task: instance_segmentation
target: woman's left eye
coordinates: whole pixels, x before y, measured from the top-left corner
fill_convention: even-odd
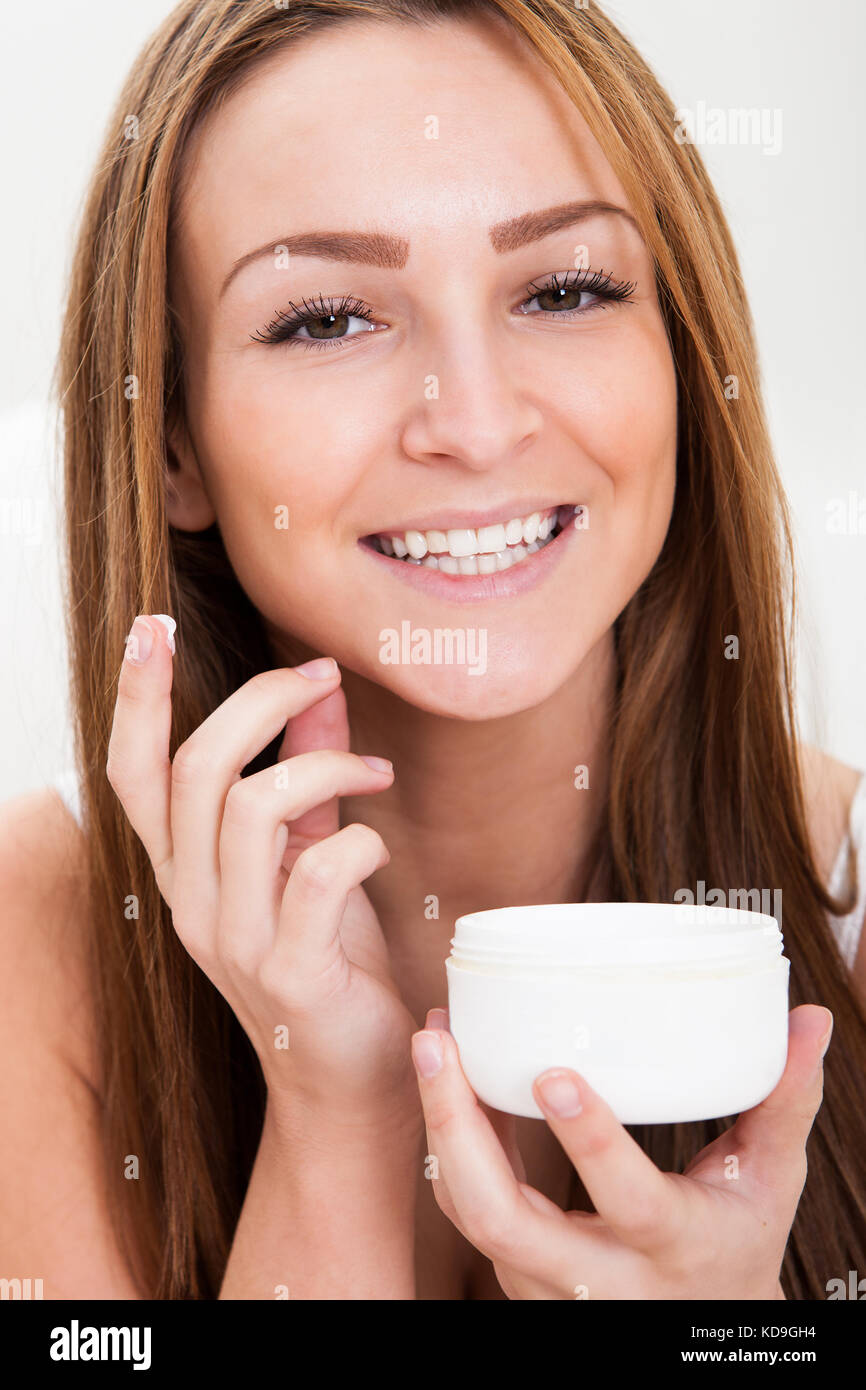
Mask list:
[[[590,292],[577,288],[572,288],[565,290],[558,290],[550,289],[542,291],[526,303],[526,307],[522,306],[521,311],[529,313],[532,305],[537,305],[543,312],[560,313],[565,313],[588,307],[586,303],[580,301],[592,300],[593,296]]]
[[[633,296],[636,286],[633,282],[616,282],[609,273],[580,270],[576,272],[570,272],[561,279],[554,274],[543,285],[533,284],[527,288],[536,292],[519,306],[519,312],[526,314],[533,312],[531,305],[537,305],[541,313],[554,317],[567,317],[588,312],[593,308],[604,307],[609,303],[628,302]]]

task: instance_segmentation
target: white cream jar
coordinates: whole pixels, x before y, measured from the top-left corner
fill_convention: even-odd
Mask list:
[[[497,1109],[523,1116],[542,1117],[531,1092],[533,1080],[549,1067],[568,1067],[583,1075],[625,1124],[666,1123],[735,1115],[765,1099],[781,1078],[787,1057],[789,960],[782,955],[783,939],[773,916],[737,909],[658,903],[592,903],[509,907],[459,917],[446,966],[451,1031],[457,1043],[464,1072],[478,1098]]]

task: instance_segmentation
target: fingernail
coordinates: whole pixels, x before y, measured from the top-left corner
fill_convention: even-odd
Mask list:
[[[337,671],[337,663],[331,658],[324,657],[311,660],[294,668],[297,672],[310,679],[321,680],[331,678]]]
[[[412,1052],[415,1065],[420,1075],[425,1079],[433,1076],[441,1070],[443,1059],[441,1043],[434,1033],[422,1031],[412,1037]]]
[[[175,641],[174,636],[177,626],[176,622],[170,615],[160,614],[151,615],[165,626],[167,634],[167,644],[170,652],[175,655]]]
[[[137,616],[126,639],[125,659],[135,664],[143,664],[150,656],[153,648],[154,634],[148,623],[142,616]]]
[[[449,1018],[448,1011],[443,1008],[437,1007],[428,1011],[425,1023],[425,1029],[434,1030],[448,1031],[449,1027]]]
[[[382,772],[389,773],[393,772],[393,765],[389,760],[379,757],[371,755],[359,755],[366,764],[373,769]]]
[[[569,1118],[581,1113],[582,1107],[578,1087],[570,1076],[561,1072],[549,1072],[537,1081],[537,1087],[543,1103],[543,1107],[559,1118]]]

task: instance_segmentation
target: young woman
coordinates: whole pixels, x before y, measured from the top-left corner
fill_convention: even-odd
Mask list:
[[[825,1298],[828,1280],[866,1269],[864,859],[866,786],[861,773],[799,746],[792,712],[790,534],[760,401],[755,345],[732,240],[695,147],[677,142],[671,101],[601,9],[552,0],[295,0],[287,6],[185,0],[151,40],[119,98],[89,193],[74,261],[59,373],[65,432],[72,685],[76,718],[80,828],[47,790],[7,806],[4,819],[6,1132],[0,1154],[4,1266],[42,1270],[47,1298],[575,1298]],[[792,1009],[787,1070],[770,1098],[742,1116],[686,1125],[623,1127],[582,1076],[554,1070],[535,1084],[548,1124],[486,1112],[467,1088],[447,1025],[443,964],[457,914],[506,904],[613,899],[663,901],[698,883],[782,890]],[[461,632],[466,661],[413,661],[392,635]],[[725,1181],[728,1155],[739,1157],[740,1182]]]

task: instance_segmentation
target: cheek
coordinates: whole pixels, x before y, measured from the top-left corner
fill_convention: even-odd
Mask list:
[[[659,552],[671,515],[676,466],[677,396],[675,369],[661,319],[637,323],[626,338],[596,353],[585,365],[577,402],[572,406],[581,449],[587,459],[601,513],[598,521],[615,520],[615,531],[640,553]],[[607,540],[616,542],[612,533]]]
[[[558,426],[571,440],[586,496],[577,500],[588,502],[589,520],[580,554],[581,592],[599,630],[614,621],[650,572],[662,548],[672,514],[676,474],[677,418],[677,388],[674,364],[661,318],[634,321],[626,333],[583,343],[579,371],[572,361],[569,372],[548,383],[548,400],[556,399]]]
[[[365,475],[365,461],[376,456],[376,418],[344,398],[338,411],[330,399],[327,409],[304,384],[303,374],[292,380],[289,373],[267,364],[256,371],[237,372],[209,385],[207,396],[200,404],[197,443],[210,495],[227,549],[244,566],[265,563],[277,552],[283,566],[286,536],[291,537],[300,564],[306,547],[325,537],[334,542],[340,535],[340,519]]]
[[[547,380],[546,396],[573,440],[578,444],[584,462],[599,478],[606,477],[615,485],[649,488],[671,468],[676,452],[676,380],[673,362],[662,322],[654,315],[651,320],[636,322],[629,332],[606,338],[587,339],[577,361],[571,360],[562,372]]]
[[[266,371],[231,374],[208,383],[208,390],[196,402],[199,425],[195,432],[196,445],[228,558],[243,590],[266,619],[303,640],[316,645],[339,633],[344,622],[349,632],[358,619],[348,604],[336,557],[345,532],[344,517],[373,460],[382,456],[377,434],[380,417],[344,399],[338,411],[311,400],[311,392],[270,366]]]

